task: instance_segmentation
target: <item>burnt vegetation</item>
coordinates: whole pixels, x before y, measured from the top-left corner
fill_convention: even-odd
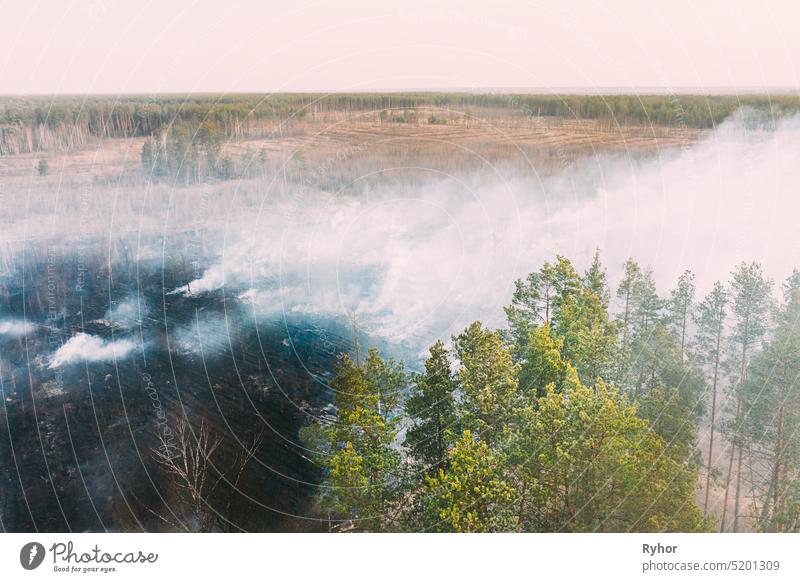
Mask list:
[[[49,254],[31,250],[29,255],[43,260],[27,263],[26,273],[4,278],[0,287],[0,308],[5,316],[25,317],[32,325],[18,337],[0,336],[0,355],[3,405],[0,409],[0,516],[5,531],[269,531],[315,530],[322,526],[307,510],[320,471],[298,444],[298,430],[329,404],[324,375],[334,364],[317,331],[302,320],[257,323],[221,293],[187,296],[166,294],[163,289],[187,283],[181,272],[156,263],[126,264],[121,255],[110,270],[99,257],[83,258],[58,251],[53,259],[59,268],[48,270]],[[84,360],[55,368],[50,367],[52,352],[80,332],[109,341],[132,338],[138,347],[112,361]],[[131,296],[152,307],[140,320],[124,323],[106,320],[108,309]],[[336,338],[327,332],[325,342]],[[288,337],[295,350],[285,346]]]

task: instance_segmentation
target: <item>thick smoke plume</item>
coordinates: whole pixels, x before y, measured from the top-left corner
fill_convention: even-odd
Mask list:
[[[22,205],[0,237],[8,249],[21,241],[58,238],[77,249],[95,247],[111,256],[179,264],[189,285],[166,288],[164,293],[196,295],[222,289],[230,300],[246,304],[254,319],[315,314],[343,318],[366,332],[422,349],[435,338],[446,338],[477,318],[501,326],[514,281],[560,253],[584,268],[597,247],[615,285],[627,256],[652,267],[663,293],[684,269],[694,270],[701,294],[717,279],[725,280],[739,260],[759,260],[769,275],[780,281],[800,262],[797,185],[800,180],[800,121],[794,118],[766,122],[743,110],[691,147],[666,149],[650,156],[605,153],[600,143],[596,155],[565,164],[558,175],[541,179],[534,168],[526,175],[497,168],[448,176],[431,170],[429,180],[408,179],[401,169],[387,167],[384,180],[337,192],[298,187],[296,195],[275,194],[268,181],[237,190],[157,186],[100,196],[90,191],[91,205],[78,194],[60,196],[57,209],[44,202]],[[125,327],[133,326],[148,310],[134,299],[111,310],[106,317]],[[54,362],[69,362],[68,352],[95,340],[83,336],[63,346]],[[180,232],[180,250],[168,237]],[[6,322],[0,332],[20,328]],[[100,352],[109,356],[109,346],[102,343]],[[15,266],[5,253],[3,264]],[[125,341],[117,349],[132,349]],[[121,239],[128,248],[119,252]]]
[[[476,318],[499,326],[514,281],[558,253],[585,267],[598,247],[614,284],[625,259],[630,256],[653,268],[659,285],[664,292],[685,268],[696,272],[701,293],[717,279],[725,280],[736,263],[743,260],[760,260],[769,274],[781,280],[800,262],[797,185],[800,181],[800,122],[786,118],[775,125],[756,123],[743,111],[697,144],[638,161],[624,157],[598,157],[565,168],[557,178],[541,181],[529,176],[493,174],[441,177],[420,186],[404,187],[397,179],[380,191],[356,197],[315,192],[293,203],[264,201],[256,216],[229,224],[220,259],[180,292],[200,293],[224,287],[252,305],[256,315],[311,311],[354,317],[366,331],[422,347],[436,337],[446,337]]]
[[[136,342],[126,339],[108,341],[101,338],[84,333],[78,333],[61,346],[55,353],[48,368],[54,369],[65,365],[82,362],[114,361],[124,357],[137,346]]]

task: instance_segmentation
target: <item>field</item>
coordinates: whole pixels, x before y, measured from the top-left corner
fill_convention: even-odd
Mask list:
[[[220,126],[214,138],[214,166],[187,178],[181,170],[169,175],[156,175],[142,163],[142,148],[153,136],[166,143],[174,131],[168,123],[153,130],[152,136],[131,128],[130,135],[121,130],[95,131],[62,121],[54,126],[45,105],[37,109],[41,124],[8,123],[4,128],[7,146],[0,175],[6,190],[22,187],[31,192],[55,187],[65,193],[88,184],[114,188],[163,182],[167,185],[235,180],[250,184],[254,178],[275,182],[272,187],[312,180],[321,189],[335,189],[368,183],[372,174],[390,167],[419,168],[420,172],[522,171],[539,176],[550,175],[582,158],[611,154],[636,158],[692,143],[709,130],[678,124],[670,126],[605,118],[587,118],[535,115],[521,105],[503,108],[470,106],[464,109],[430,106],[373,110],[331,110],[316,103],[298,112],[284,107],[288,116],[253,119],[247,115]],[[201,150],[204,146],[202,129],[216,107],[213,103],[196,116],[200,121],[188,127],[187,145],[181,145],[179,164],[187,167],[191,161],[191,144]],[[47,160],[48,175],[36,175],[40,161]],[[11,135],[26,136],[12,147]]]

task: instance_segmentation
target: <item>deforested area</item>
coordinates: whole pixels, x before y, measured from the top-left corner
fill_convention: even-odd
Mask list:
[[[796,188],[800,175],[800,103],[796,95],[548,95],[415,92],[390,93],[0,98],[0,521],[3,531],[647,532],[800,531],[800,299]]]

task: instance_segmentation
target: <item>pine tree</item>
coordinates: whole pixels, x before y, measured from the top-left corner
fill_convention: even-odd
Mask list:
[[[564,359],[574,366],[582,382],[593,386],[600,378],[609,379],[612,374],[613,363],[618,350],[618,337],[616,324],[611,322],[599,296],[585,287],[569,295],[560,306],[558,324],[554,333],[562,342],[561,352]]]
[[[671,291],[669,299],[667,303],[668,313],[668,323],[671,331],[677,335],[680,339],[681,355],[684,357],[687,339],[687,324],[691,321],[693,312],[695,292],[694,274],[687,270],[679,277],[677,287]]]
[[[523,395],[534,400],[539,396],[545,395],[549,386],[560,391],[577,382],[578,378],[577,372],[571,364],[562,358],[561,350],[563,345],[563,341],[551,334],[549,326],[545,324],[531,330],[522,355],[519,374],[519,387]]]
[[[440,470],[434,477],[427,477],[422,501],[426,531],[454,532],[496,532],[509,531],[513,524],[514,489],[503,477],[504,458],[497,456],[485,442],[466,431],[448,454],[448,471]]]
[[[514,282],[515,289],[510,306],[504,307],[509,326],[508,336],[510,341],[518,348],[523,348],[530,330],[540,324],[549,324],[552,289],[548,280],[543,280],[540,272],[531,272],[525,280],[519,279]]]
[[[555,328],[557,324],[559,312],[564,303],[577,294],[582,288],[582,280],[568,259],[557,255],[555,264],[546,261],[538,272],[530,273],[525,280],[515,280],[515,289],[511,305],[505,308],[509,324],[511,340],[519,346],[524,345],[529,330],[535,326],[545,324]]]
[[[520,529],[526,531],[577,532],[618,531],[705,531],[707,525],[693,498],[697,474],[694,469],[665,453],[665,442],[650,429],[647,422],[637,417],[636,408],[626,403],[614,388],[601,381],[593,390],[580,384],[562,395],[551,389],[534,407],[526,407],[526,420],[521,426],[516,459],[524,479],[518,490],[525,503],[518,502]]]
[[[583,282],[580,276],[572,264],[570,260],[560,255],[557,255],[555,265],[553,269],[553,285],[555,292],[553,303],[553,320],[550,324],[557,325],[560,312],[564,305],[576,296],[583,288]]]
[[[656,323],[648,333],[637,337],[631,346],[631,378],[634,383],[633,398],[640,408],[639,415],[649,421],[652,428],[668,444],[668,452],[674,457],[683,461],[689,461],[696,442],[698,423],[704,410],[703,403],[704,382],[701,371],[682,358],[678,341],[661,323]]]
[[[392,358],[382,359],[378,350],[370,347],[364,369],[364,378],[368,386],[376,393],[378,410],[384,421],[389,422],[392,415],[397,409],[402,391],[406,383],[406,376],[403,364]]]
[[[633,325],[636,334],[643,334],[647,333],[649,329],[659,321],[659,315],[664,303],[658,296],[652,270],[648,267],[641,275],[634,287],[633,294]]]
[[[695,352],[700,363],[710,367],[712,371],[711,386],[711,400],[708,456],[706,466],[706,477],[703,510],[707,513],[711,480],[716,420],[717,398],[723,352],[723,344],[728,296],[721,282],[716,282],[711,291],[699,305],[695,318],[697,329],[695,341]]]
[[[776,331],[761,352],[754,356],[749,367],[747,379],[739,391],[743,410],[747,412],[742,415],[742,437],[762,452],[771,468],[763,493],[759,527],[764,531],[797,531],[800,526],[800,508],[792,494],[798,490],[796,484],[800,476],[800,272],[795,270],[784,285],[784,302],[776,315]]]
[[[736,410],[729,434],[731,449],[726,480],[721,527],[722,532],[726,529],[727,506],[735,456],[738,448],[737,472],[735,489],[733,521],[733,532],[737,531],[739,512],[743,458],[743,446],[740,426],[743,418],[742,401],[737,392],[739,387],[745,384],[747,377],[747,368],[752,351],[763,337],[766,332],[770,307],[770,295],[773,282],[764,276],[760,265],[754,262],[749,264],[742,262],[734,272],[731,283],[732,311],[734,326],[731,338],[733,350],[730,364],[738,370],[738,379],[734,387],[735,391]]]
[[[623,310],[621,316],[623,327],[627,338],[637,289],[640,284],[642,273],[638,264],[630,257],[624,265],[624,275],[617,290],[617,297],[623,301]]]
[[[598,248],[594,254],[592,263],[584,275],[583,279],[583,283],[586,289],[595,294],[599,298],[602,307],[607,310],[609,305],[610,295],[608,287],[607,276],[606,272],[600,260],[600,254]]]
[[[387,387],[374,380],[383,376],[378,371],[386,366],[375,352],[371,352],[372,363],[363,368],[356,365],[349,356],[343,354],[331,384],[336,410],[336,420],[329,424],[317,424],[302,435],[316,452],[317,461],[325,471],[324,493],[321,500],[323,508],[332,509],[348,519],[358,519],[363,528],[378,530],[389,526],[390,517],[385,516],[387,506],[397,491],[397,473],[400,462],[400,456],[394,445],[398,435],[398,422],[394,410],[388,410],[383,392]]]
[[[514,405],[517,399],[517,375],[519,366],[512,361],[510,350],[503,345],[502,338],[498,332],[484,329],[480,322],[474,322],[461,334],[453,339],[454,351],[459,362],[458,377],[463,394],[462,417],[465,427],[471,430],[491,447],[507,426],[514,413]]]
[[[446,468],[446,456],[454,435],[459,435],[457,423],[455,395],[457,383],[451,371],[447,351],[442,342],[438,340],[430,349],[430,356],[425,362],[425,372],[417,376],[410,396],[406,402],[405,409],[414,424],[407,430],[406,441],[414,458],[422,467],[432,467],[438,471]]]

